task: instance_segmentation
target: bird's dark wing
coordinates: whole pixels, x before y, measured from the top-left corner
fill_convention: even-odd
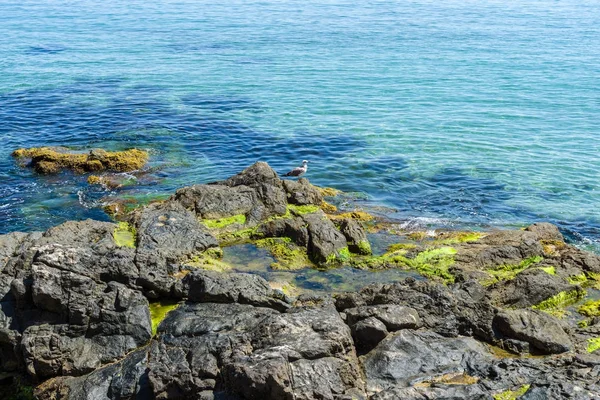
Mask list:
[[[284,175],[285,176],[297,176],[301,175],[304,171],[305,170],[301,167],[297,167],[292,170]]]

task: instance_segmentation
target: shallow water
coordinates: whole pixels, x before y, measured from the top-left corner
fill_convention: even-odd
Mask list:
[[[285,271],[273,270],[270,266],[274,260],[267,250],[259,248],[251,244],[243,244],[223,248],[223,261],[233,267],[232,271],[256,274],[267,280],[275,288],[283,288],[287,291],[294,290],[304,292],[325,292],[330,293],[356,291],[369,284],[376,283],[389,283],[402,281],[409,276],[417,279],[425,279],[414,271],[407,271],[396,269],[390,269],[379,271],[369,271],[346,267],[325,270],[321,270],[308,268],[295,271]]]
[[[598,123],[600,119],[600,2],[529,0],[512,3],[497,0],[436,2],[421,0],[403,2],[299,1],[230,1],[222,3],[185,0],[141,1],[83,2],[0,1],[0,222],[0,232],[43,229],[69,219],[108,219],[98,208],[105,196],[167,194],[180,186],[225,178],[257,160],[267,161],[281,173],[309,158],[309,178],[315,183],[366,194],[362,205],[389,206],[392,216],[418,226],[522,226],[541,219],[557,223],[570,239],[593,250],[600,249],[600,171]],[[110,193],[85,184],[85,177],[67,174],[46,178],[16,167],[9,154],[15,147],[64,144],[77,149],[142,147],[151,150],[153,173],[133,186]]]

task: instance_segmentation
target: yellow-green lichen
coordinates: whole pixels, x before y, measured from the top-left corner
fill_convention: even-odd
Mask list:
[[[566,314],[565,307],[575,303],[584,297],[586,294],[585,290],[579,289],[575,289],[573,290],[560,292],[536,305],[532,306],[532,309],[542,311],[560,318]]]
[[[600,316],[600,300],[589,300],[583,304],[578,307],[577,311],[581,314],[588,317],[593,317]]]
[[[313,205],[298,205],[288,204],[287,208],[287,212],[297,216],[317,212],[320,208],[319,206]]]
[[[288,204],[286,208],[285,214],[281,215],[276,215],[269,218],[264,222],[268,222],[281,219],[290,219],[301,215],[314,213],[322,209],[318,206],[314,205],[300,205]]]
[[[157,301],[149,304],[150,316],[151,316],[152,336],[156,335],[157,329],[160,324],[166,317],[168,313],[178,307],[178,303],[166,301]]]
[[[590,322],[590,319],[585,319],[578,322],[577,323],[578,327],[583,329],[588,327]]]
[[[587,352],[590,353],[597,351],[599,348],[600,350],[600,337],[596,338],[591,338],[587,340]]]
[[[113,233],[113,237],[115,242],[117,246],[122,247],[136,248],[136,232],[135,228],[131,226],[126,222],[119,222]]]
[[[533,256],[523,260],[518,264],[506,264],[494,267],[485,271],[490,275],[490,278],[485,280],[481,282],[484,286],[490,285],[500,281],[512,280],[520,273],[531,266],[531,265],[536,264],[542,261],[544,257],[537,256]]]
[[[299,288],[294,284],[290,282],[269,282],[270,287],[275,290],[277,290],[289,297],[297,297],[300,293],[301,292]]]
[[[507,390],[500,393],[496,394],[493,396],[494,400],[515,400],[524,395],[530,387],[530,385],[528,384],[522,386],[516,390]]]
[[[275,259],[275,262],[271,264],[271,268],[279,270],[296,270],[305,268],[313,265],[308,258],[305,249],[293,243],[291,239],[287,237],[282,237],[280,238],[272,238],[260,239],[254,242],[256,246],[267,249]]]
[[[240,214],[232,216],[215,219],[205,219],[201,221],[207,228],[212,229],[222,229],[234,224],[243,225],[246,223],[246,216],[243,214]]]

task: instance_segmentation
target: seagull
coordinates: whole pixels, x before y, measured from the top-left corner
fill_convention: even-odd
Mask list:
[[[302,166],[294,168],[294,169],[284,175],[285,176],[299,177],[306,173],[308,168],[307,163],[308,165],[308,160],[303,160],[302,165]]]

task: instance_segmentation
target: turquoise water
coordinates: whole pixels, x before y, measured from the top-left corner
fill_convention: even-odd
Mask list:
[[[573,241],[600,249],[600,158],[600,1],[401,1],[229,1],[218,4],[199,0],[82,2],[0,0],[0,231],[43,229],[71,218],[107,218],[98,207],[106,198],[135,193],[169,193],[179,186],[225,178],[257,160],[267,161],[282,173],[305,159],[310,160],[308,177],[315,183],[367,194],[366,204],[392,207],[394,217],[431,226],[520,226],[539,220],[555,221]],[[9,154],[15,147],[63,144],[77,149],[142,147],[152,151],[152,170],[140,177],[137,184],[111,193],[85,184],[85,177],[66,174],[46,178],[16,167]]]

